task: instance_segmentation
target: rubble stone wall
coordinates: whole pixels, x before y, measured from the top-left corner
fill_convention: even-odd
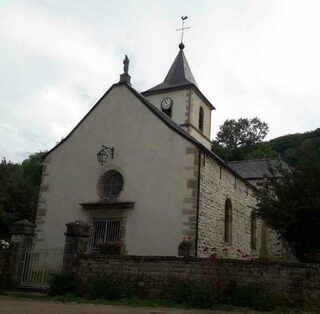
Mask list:
[[[294,299],[301,300],[305,298],[316,301],[320,299],[320,264],[308,264],[294,263],[272,262],[253,260],[249,261],[245,260],[219,259],[214,262],[206,258],[199,259],[195,258],[163,257],[129,256],[96,256],[84,254],[79,257],[79,262],[74,273],[82,282],[81,286],[86,287],[89,283],[92,276],[104,274],[108,275],[112,274],[129,282],[133,282],[147,291],[160,291],[178,281],[187,279],[195,282],[203,280],[209,269],[213,277],[219,272],[223,280],[234,280],[240,284],[249,283],[254,283],[271,292],[277,295]]]
[[[204,257],[211,253],[212,248],[215,248],[218,256],[232,258],[244,259],[249,258],[260,257],[262,240],[261,233],[261,222],[257,220],[256,229],[256,249],[251,249],[251,214],[256,202],[254,195],[254,187],[235,175],[228,169],[222,166],[210,156],[206,156],[204,164],[201,168],[201,173],[199,221],[198,229],[199,233],[198,251],[200,257]],[[228,199],[231,201],[232,211],[231,243],[224,243],[225,213],[225,204]]]

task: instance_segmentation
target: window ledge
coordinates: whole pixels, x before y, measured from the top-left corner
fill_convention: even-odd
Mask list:
[[[122,210],[133,209],[135,203],[133,202],[122,202],[104,201],[104,202],[84,203],[80,203],[81,206],[86,210],[101,210],[99,209],[109,210],[107,209],[113,210],[117,209]]]

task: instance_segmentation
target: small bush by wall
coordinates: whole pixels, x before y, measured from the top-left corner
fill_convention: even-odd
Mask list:
[[[0,274],[5,272],[6,271],[5,268],[7,266],[7,262],[8,254],[9,250],[5,249],[6,250],[0,250]]]
[[[90,298],[95,299],[100,299],[98,298],[113,300],[131,296],[134,292],[130,289],[130,285],[124,282],[115,275],[96,275],[91,278],[89,282],[88,293]]]
[[[70,293],[75,292],[77,288],[79,282],[73,275],[69,274],[61,273],[63,274],[56,274],[52,275],[48,283],[49,283],[49,289],[48,291],[49,295],[64,295]]]
[[[0,292],[4,291],[11,288],[12,287],[12,283],[11,278],[8,273],[0,273]]]

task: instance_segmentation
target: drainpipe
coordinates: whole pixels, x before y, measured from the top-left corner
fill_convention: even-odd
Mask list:
[[[198,165],[197,184],[197,203],[196,222],[196,228],[195,247],[195,257],[198,257],[198,232],[199,218],[200,200],[200,179],[201,161],[201,151],[199,148],[198,153]]]

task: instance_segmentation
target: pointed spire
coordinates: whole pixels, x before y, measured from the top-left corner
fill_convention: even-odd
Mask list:
[[[153,91],[170,88],[188,85],[192,84],[197,86],[197,84],[192,73],[184,53],[183,50],[185,46],[182,42],[179,45],[179,52],[170,68],[170,69],[162,83],[146,91],[146,92]]]
[[[184,46],[183,42],[182,44],[181,42],[179,46],[180,50],[173,63],[166,77],[165,78],[164,83],[166,83],[171,85],[180,84],[178,85],[184,84],[188,84],[193,83],[191,84],[197,85],[186,58],[184,52],[183,53]]]

